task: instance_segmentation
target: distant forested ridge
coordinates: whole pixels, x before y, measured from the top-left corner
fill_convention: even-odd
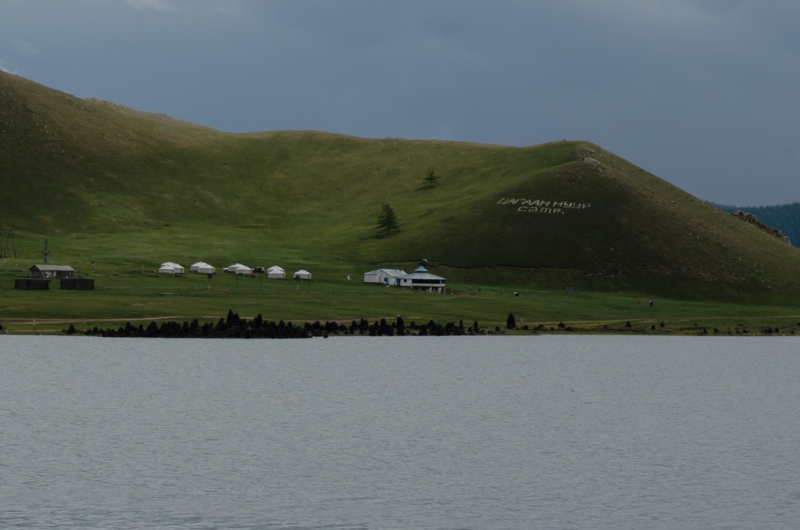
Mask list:
[[[790,239],[793,246],[800,248],[800,202],[788,204],[769,206],[760,206],[754,207],[725,205],[710,203],[714,206],[724,211],[731,213],[739,210],[755,215],[759,221],[779,230]]]

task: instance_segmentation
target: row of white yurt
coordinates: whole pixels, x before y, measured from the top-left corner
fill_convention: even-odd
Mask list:
[[[182,266],[176,263],[170,262],[162,263],[159,269],[159,274],[184,274],[186,270]]]
[[[159,274],[184,274],[185,270],[181,265],[171,262],[164,262],[159,269]],[[240,275],[248,276],[253,274],[255,270],[240,263],[223,268],[223,271]],[[190,271],[196,272],[200,274],[215,274],[216,268],[204,262],[197,262],[190,267]],[[267,277],[273,279],[286,279],[286,274],[284,269],[276,265],[267,269]],[[312,274],[306,270],[302,269],[295,272],[292,277],[297,280],[312,280]]]

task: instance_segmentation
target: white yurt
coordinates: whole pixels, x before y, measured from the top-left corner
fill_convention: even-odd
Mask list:
[[[185,270],[182,266],[176,263],[170,262],[162,263],[159,269],[159,274],[184,274]]]
[[[239,267],[244,267],[246,266],[240,263],[236,263],[236,264],[228,266],[223,268],[223,272],[234,273],[235,273],[236,269],[241,268]]]
[[[216,270],[215,267],[212,266],[206,263],[203,263],[203,265],[199,266],[196,272],[200,274],[214,274]]]
[[[303,269],[300,270],[295,272],[293,276],[294,279],[299,280],[309,280],[313,279],[311,273]]]
[[[286,275],[284,269],[276,265],[271,267],[267,271],[267,277],[275,279],[285,279]]]
[[[200,267],[203,266],[207,266],[208,264],[204,262],[199,262],[195,263],[190,267],[190,271],[195,272],[197,272]]]
[[[234,270],[234,274],[236,275],[240,275],[247,276],[252,275],[253,271],[253,269],[243,265]]]

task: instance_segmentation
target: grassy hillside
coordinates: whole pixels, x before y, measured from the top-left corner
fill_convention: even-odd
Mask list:
[[[794,299],[800,292],[800,251],[719,210],[589,142],[559,142],[523,148],[446,142],[356,138],[316,132],[229,134],[105,102],[80,99],[0,71],[0,224],[4,231],[13,229],[24,258],[0,264],[0,276],[11,278],[38,260],[44,237],[49,237],[53,262],[73,264],[81,274],[132,277],[169,259],[187,265],[201,258],[219,267],[239,261],[255,266],[305,267],[323,279],[361,273],[377,265],[414,266],[423,257],[452,281],[481,285],[630,290],[680,297]],[[389,237],[377,237],[375,227],[383,203],[393,206],[402,228]],[[435,187],[426,186],[423,177],[430,171],[441,177]]]
[[[739,206],[712,204],[716,207],[727,212],[732,213],[740,210],[754,215],[762,222],[770,226],[778,229],[791,240],[792,244],[796,247],[800,247],[800,203],[795,203],[770,206]]]

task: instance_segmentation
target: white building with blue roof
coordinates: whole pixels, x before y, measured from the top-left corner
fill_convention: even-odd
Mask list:
[[[399,286],[410,288],[416,290],[422,290],[441,293],[445,291],[445,278],[429,273],[426,268],[420,266],[412,273],[400,278]]]

